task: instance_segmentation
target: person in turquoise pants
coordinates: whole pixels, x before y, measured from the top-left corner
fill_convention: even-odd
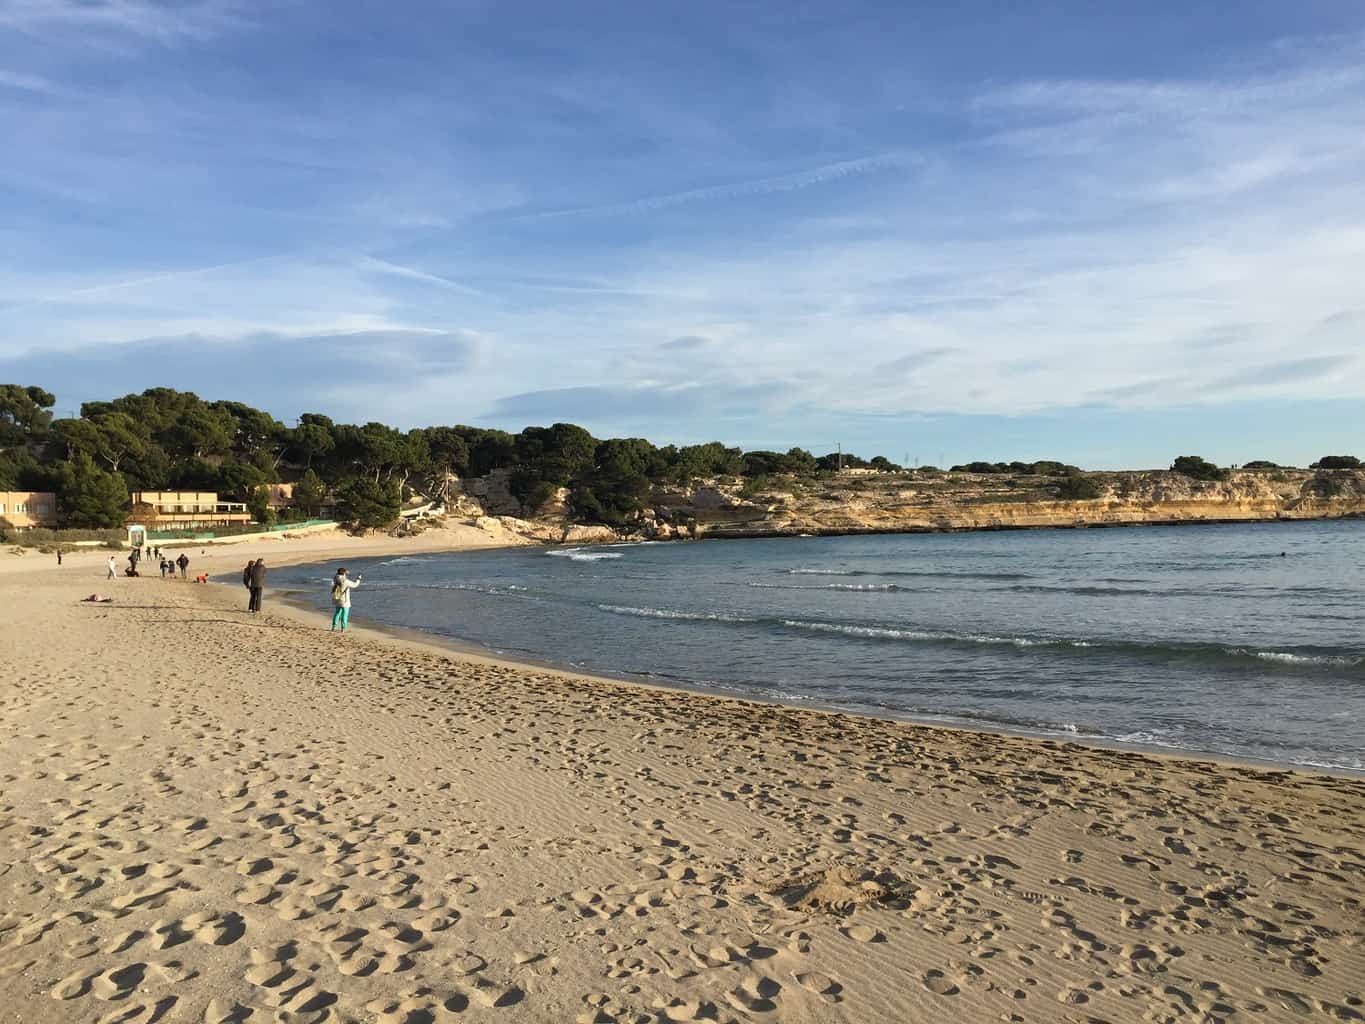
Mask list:
[[[363,576],[358,576],[353,580],[348,577],[345,567],[338,569],[333,581],[331,593],[334,607],[334,611],[331,623],[331,630],[345,631],[349,621],[349,613],[351,605],[351,590],[359,586]]]

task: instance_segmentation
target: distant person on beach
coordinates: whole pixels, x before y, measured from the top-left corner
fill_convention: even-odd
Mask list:
[[[176,563],[179,567],[181,578],[187,578],[187,569],[189,562],[188,556],[182,552],[176,560]]]
[[[349,619],[349,612],[351,605],[351,590],[359,586],[363,576],[358,576],[353,580],[348,577],[345,567],[338,569],[333,581],[331,593],[334,609],[331,625],[331,629],[345,632]]]
[[[58,548],[56,552],[57,558],[57,563],[60,567],[62,565],[63,555],[62,549]]]
[[[107,579],[116,579],[116,565],[114,557],[110,555],[107,562]]]
[[[242,581],[245,588],[250,589],[251,585],[250,578],[252,569],[255,563],[254,560],[249,560],[244,568],[242,575]]]
[[[266,566],[263,558],[256,560],[250,569],[249,580],[250,597],[248,610],[253,613],[260,613],[263,590],[266,574]]]
[[[165,580],[170,564],[164,556],[160,560],[160,569],[162,578]]]

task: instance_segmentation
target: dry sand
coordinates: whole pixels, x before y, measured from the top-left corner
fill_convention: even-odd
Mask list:
[[[105,584],[98,552],[56,566],[40,555],[11,560],[0,579],[5,621],[0,638],[0,1022],[543,1021],[1228,1021],[1365,1020],[1365,782],[808,712],[613,683],[460,656],[361,629],[343,637],[270,599],[258,621],[243,614],[243,591],[149,578]],[[115,594],[114,605],[79,604],[94,589]],[[245,547],[217,555],[226,569],[245,561]]]

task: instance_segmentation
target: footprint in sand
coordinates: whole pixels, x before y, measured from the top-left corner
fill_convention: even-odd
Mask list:
[[[922,983],[927,990],[936,995],[943,996],[956,996],[960,991],[959,987],[941,971],[932,969],[925,972],[922,978]]]
[[[92,993],[101,1000],[110,1001],[120,1000],[131,994],[144,979],[147,965],[143,963],[136,963],[120,968],[112,968],[96,976],[91,983]]]
[[[829,976],[817,971],[793,973],[793,977],[797,984],[820,997],[826,1001],[835,1002],[839,1001],[843,986]]]
[[[739,986],[724,993],[726,1000],[736,1009],[746,1013],[763,1013],[777,1010],[775,999],[781,989],[781,985],[773,979],[758,975],[750,975]]]
[[[63,1001],[77,998],[83,995],[89,990],[92,976],[88,971],[79,971],[65,977],[54,986],[50,992],[52,998]]]
[[[203,1020],[204,1024],[242,1024],[252,1013],[251,1009],[231,1001],[218,998],[214,998],[209,1003],[204,1012]]]
[[[880,943],[886,941],[884,933],[874,927],[867,925],[854,925],[839,929],[843,934],[852,940],[862,943]]]

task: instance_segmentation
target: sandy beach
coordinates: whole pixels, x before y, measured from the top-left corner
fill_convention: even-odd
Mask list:
[[[104,552],[81,552],[60,567],[41,554],[0,559],[5,679],[0,714],[0,1022],[171,1021],[211,1022],[662,1021],[1365,1021],[1365,780],[917,726],[660,690],[473,658],[364,628],[364,590],[356,592],[356,630],[344,637],[267,595],[264,615],[246,616],[244,590],[150,579],[103,581]],[[256,554],[273,564],[458,546],[439,534],[410,541],[321,539],[189,551],[193,572],[231,573]],[[81,604],[93,590],[114,595],[114,604]]]

